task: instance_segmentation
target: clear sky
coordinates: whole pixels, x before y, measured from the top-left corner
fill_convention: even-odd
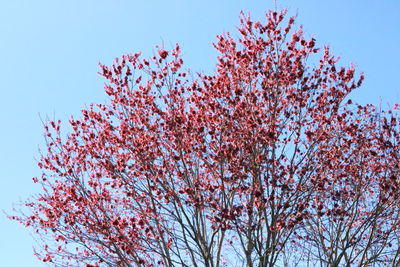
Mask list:
[[[78,115],[80,110],[92,102],[104,102],[106,97],[102,90],[104,81],[97,73],[99,61],[108,64],[116,57],[124,53],[141,51],[146,55],[152,55],[155,45],[163,44],[167,49],[177,42],[183,47],[185,63],[194,71],[212,71],[216,54],[210,43],[216,40],[215,36],[224,31],[234,31],[238,23],[240,10],[251,13],[253,18],[261,19],[265,11],[274,7],[274,0],[148,0],[35,0],[0,0],[0,91],[1,95],[0,114],[0,179],[0,209],[11,214],[12,204],[39,191],[30,178],[39,174],[35,159],[39,156],[38,147],[43,147],[42,127],[39,115],[43,117],[59,118],[65,121],[71,114]],[[366,79],[364,85],[350,96],[360,103],[382,104],[400,102],[400,45],[400,0],[375,1],[371,0],[339,0],[333,1],[311,0],[277,0],[279,7],[288,7],[290,15],[298,13],[297,25],[303,24],[307,35],[316,37],[318,46],[330,45],[335,54],[341,56],[343,64],[354,63],[359,71],[365,71]],[[0,219],[0,266],[15,267],[28,267],[45,266],[36,260],[32,253],[34,242],[28,230],[15,222],[8,221],[2,213]]]

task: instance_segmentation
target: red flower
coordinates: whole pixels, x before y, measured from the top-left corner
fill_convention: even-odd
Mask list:
[[[159,50],[158,52],[160,57],[163,59],[164,59],[168,56],[168,52],[165,50]]]

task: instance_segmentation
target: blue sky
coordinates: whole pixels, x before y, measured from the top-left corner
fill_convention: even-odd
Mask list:
[[[171,48],[177,41],[183,47],[185,63],[194,71],[212,71],[216,54],[211,45],[216,35],[224,31],[234,31],[238,23],[240,10],[251,13],[253,18],[261,18],[266,10],[274,7],[273,0],[204,0],[200,1],[184,0],[155,0],[149,1],[129,0],[71,0],[67,1],[55,0],[14,0],[10,1],[2,0],[0,4],[0,91],[2,100],[0,106],[0,176],[2,183],[0,194],[0,209],[11,214],[12,204],[37,192],[39,188],[32,182],[31,177],[39,175],[35,159],[38,155],[38,147],[43,146],[42,128],[39,114],[43,117],[59,118],[65,121],[71,115],[77,115],[86,103],[107,101],[102,89],[104,81],[97,73],[99,61],[108,64],[116,57],[124,53],[142,51],[144,55],[152,55],[155,46],[163,43],[166,48]],[[307,0],[278,0],[278,7],[288,7],[290,15],[298,13],[297,25],[303,24],[307,35],[316,37],[318,46],[330,45],[335,54],[341,56],[343,65],[353,62],[359,71],[365,71],[366,79],[363,87],[350,95],[358,103],[391,104],[400,101],[400,87],[398,79],[400,75],[400,2],[396,0],[376,1],[369,0],[335,1]],[[32,254],[33,239],[24,227],[8,220],[1,213],[0,220],[0,265],[9,267],[42,266]]]

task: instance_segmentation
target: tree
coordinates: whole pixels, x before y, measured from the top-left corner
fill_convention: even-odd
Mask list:
[[[25,203],[31,213],[13,218],[37,231],[43,239],[43,246],[38,254],[41,260],[57,265],[122,266],[294,266],[304,263],[325,266],[384,264],[398,265],[400,261],[399,238],[399,132],[395,111],[381,111],[371,105],[361,106],[345,99],[351,91],[361,86],[363,75],[355,79],[355,68],[337,67],[338,59],[325,47],[318,62],[314,58],[321,50],[315,47],[316,40],[305,38],[301,28],[293,31],[294,17],[285,20],[286,11],[277,12],[269,11],[266,15],[266,23],[256,22],[242,14],[238,40],[228,33],[219,36],[215,47],[219,53],[215,75],[198,74],[195,79],[190,71],[184,69],[179,45],[170,51],[158,46],[157,54],[150,59],[143,59],[139,53],[124,55],[109,66],[102,65],[100,74],[108,80],[105,90],[110,98],[108,104],[96,104],[82,111],[82,119],[70,118],[71,134],[61,135],[60,122],[49,121],[45,126],[46,149],[38,163],[43,172],[42,178],[33,178],[44,186],[42,194]]]

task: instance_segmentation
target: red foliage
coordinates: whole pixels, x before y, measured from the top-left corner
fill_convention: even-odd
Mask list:
[[[219,36],[215,47],[219,53],[216,74],[199,76],[194,82],[188,78],[190,72],[185,70],[178,45],[171,51],[161,50],[150,60],[142,59],[140,54],[126,55],[116,59],[111,68],[102,64],[100,74],[108,80],[105,90],[111,99],[107,105],[98,104],[82,111],[82,119],[71,119],[72,132],[62,139],[59,122],[49,122],[46,126],[47,153],[40,159],[39,166],[43,171],[43,193],[27,205],[32,214],[17,219],[47,237],[41,258],[63,266],[84,263],[88,266],[196,266],[243,265],[276,266],[292,255],[292,263],[307,260],[324,262],[330,266],[341,263],[364,264],[372,262],[397,261],[399,211],[399,128],[394,114],[378,112],[373,106],[358,106],[344,100],[350,92],[361,85],[364,76],[355,79],[355,69],[336,66],[338,59],[330,54],[328,47],[323,48],[321,59],[313,65],[308,62],[314,54],[319,54],[315,39],[305,39],[301,29],[292,32],[294,17],[284,23],[285,12],[267,12],[265,25],[242,15],[239,40],[227,34]]]

